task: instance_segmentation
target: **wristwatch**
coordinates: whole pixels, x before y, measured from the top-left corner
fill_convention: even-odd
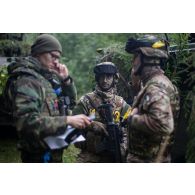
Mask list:
[[[69,79],[71,83],[72,81],[72,77],[69,75],[63,79],[63,82],[67,82]]]

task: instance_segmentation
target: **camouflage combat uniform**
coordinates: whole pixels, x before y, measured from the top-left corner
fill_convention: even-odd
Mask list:
[[[42,67],[38,60],[32,57],[28,57],[28,58],[18,61],[12,64],[8,67],[8,71],[11,78],[8,91],[8,96],[10,100],[13,111],[14,119],[19,138],[19,142],[18,146],[21,151],[21,157],[23,162],[42,162],[46,161],[53,162],[61,162],[63,150],[61,149],[59,150],[49,151],[47,147],[43,141],[43,138],[49,135],[53,135],[66,130],[66,116],[60,116],[58,101],[58,98],[54,90],[50,81],[53,78],[60,83],[62,90],[62,95],[71,97],[72,105],[76,100],[76,89],[73,83],[67,85],[63,84],[55,74],[50,72]]]
[[[174,132],[174,120],[177,116],[179,109],[179,105],[178,92],[176,88],[164,74],[160,73],[152,75],[146,82],[144,86],[138,94],[134,101],[133,106],[134,107],[138,108],[138,115],[133,115],[130,120],[129,135],[129,153],[127,158],[127,162],[170,162],[170,148],[172,140],[172,136]]]
[[[98,121],[104,123],[101,117],[97,111],[94,107],[94,104],[96,108],[102,104],[104,102],[111,103],[113,106],[113,113],[115,118],[115,122],[119,120],[120,116],[123,117],[124,115],[130,107],[123,99],[122,97],[115,95],[112,87],[109,91],[105,92],[101,91],[99,87],[97,85],[95,90],[96,91],[94,91],[83,96],[81,98],[78,104],[73,111],[73,113],[77,114],[81,114],[82,113],[87,115],[91,115],[95,112],[95,121]],[[97,162],[102,163],[114,162],[114,158],[108,151],[104,150],[102,146],[104,145],[103,141],[105,137],[105,135],[97,135],[93,130],[85,132],[86,141],[82,143],[80,143],[77,146],[81,148],[81,152],[78,157],[77,162],[89,162],[93,163]],[[123,141],[121,144],[121,153],[123,157],[126,155],[127,143],[127,134],[125,129],[123,129]]]

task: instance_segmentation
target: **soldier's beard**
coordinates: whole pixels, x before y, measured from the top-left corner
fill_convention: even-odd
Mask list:
[[[98,86],[102,91],[106,92],[110,91],[111,88],[113,88],[114,80],[111,84],[107,84],[107,83],[100,85],[98,82]]]

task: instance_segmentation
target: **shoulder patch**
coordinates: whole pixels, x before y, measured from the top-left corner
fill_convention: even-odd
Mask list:
[[[146,95],[144,98],[145,101],[147,102],[151,99],[149,95]]]

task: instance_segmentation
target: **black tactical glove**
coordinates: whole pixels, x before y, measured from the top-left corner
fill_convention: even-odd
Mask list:
[[[97,121],[93,121],[90,126],[89,129],[94,132],[96,133],[94,134],[100,135],[105,134],[103,135],[109,136],[109,135],[106,129],[106,125],[102,123]]]

